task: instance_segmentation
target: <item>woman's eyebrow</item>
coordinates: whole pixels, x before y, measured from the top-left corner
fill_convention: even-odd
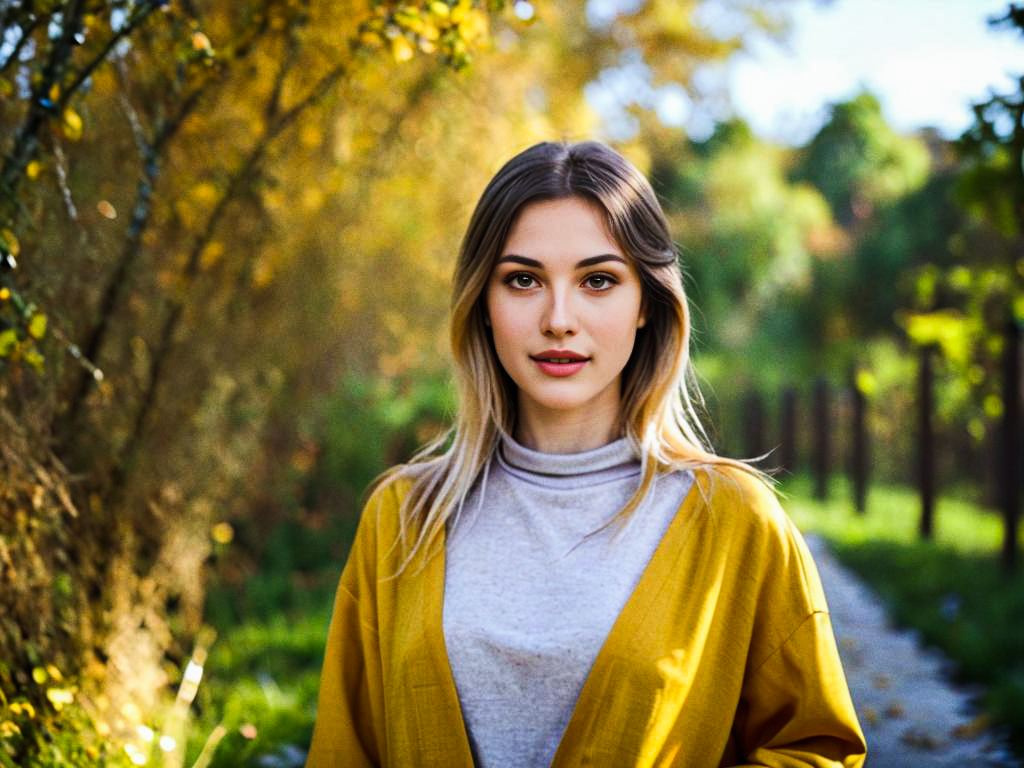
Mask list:
[[[543,265],[540,261],[533,259],[513,254],[508,254],[500,258],[497,263],[499,264],[509,262],[540,269]]]
[[[615,254],[604,254],[586,258],[576,264],[576,268],[579,269],[588,267],[608,261],[616,261],[625,264],[627,263],[624,258]]]
[[[624,258],[615,254],[603,254],[586,258],[578,262],[575,266],[576,270],[592,266],[609,261],[616,261],[624,264],[627,263]],[[526,257],[513,254],[509,254],[501,257],[498,261],[498,264],[511,262],[538,269],[544,267],[540,261]]]

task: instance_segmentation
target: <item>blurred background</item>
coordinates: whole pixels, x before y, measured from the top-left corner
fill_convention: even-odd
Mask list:
[[[476,198],[505,159],[540,139],[602,137],[650,176],[672,223],[694,308],[695,354],[717,450],[775,467],[800,527],[825,534],[841,558],[877,588],[894,618],[952,657],[958,680],[978,685],[987,720],[1024,752],[1024,578],[1018,565],[1021,456],[1020,326],[1024,307],[1024,8],[994,1],[768,0],[409,0],[4,0],[0,16],[0,765],[301,765],[312,726],[317,679],[331,600],[368,482],[444,428],[454,408],[447,372],[446,309],[454,256]]]

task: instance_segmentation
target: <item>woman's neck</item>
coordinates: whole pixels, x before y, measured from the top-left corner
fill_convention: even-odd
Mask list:
[[[513,437],[520,444],[537,452],[561,454],[578,453],[595,449],[607,444],[621,436],[618,431],[618,402],[614,408],[603,408],[586,412],[575,410],[569,413],[548,408],[541,412],[535,408],[520,408]]]

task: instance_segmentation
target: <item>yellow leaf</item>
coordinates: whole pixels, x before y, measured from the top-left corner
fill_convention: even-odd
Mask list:
[[[435,42],[440,39],[441,33],[439,28],[435,25],[431,23],[425,23],[419,31],[420,36],[426,41]]]
[[[200,255],[200,265],[203,270],[208,269],[218,262],[224,254],[225,250],[223,243],[216,241],[210,241],[203,249]]]
[[[6,738],[21,734],[21,731],[18,725],[11,721],[5,719],[0,725],[0,735]]]
[[[233,539],[234,533],[233,528],[228,522],[219,522],[213,526],[211,533],[213,540],[220,544],[229,544]]]
[[[212,46],[208,37],[204,33],[196,31],[192,36],[191,41],[194,50],[201,51],[208,53],[212,53]]]
[[[61,711],[64,705],[72,703],[74,699],[72,692],[69,690],[61,688],[48,688],[46,694],[48,699],[57,711]]]
[[[486,34],[488,29],[487,18],[483,12],[474,9],[469,11],[465,14],[465,18],[460,21],[458,25],[459,32],[466,41],[470,42]]]
[[[49,99],[53,102],[57,102],[60,97],[61,91],[59,84],[54,83],[51,87],[49,93]]]
[[[451,21],[455,24],[459,24],[465,17],[467,13],[471,10],[472,6],[471,0],[459,0],[458,4],[453,9],[452,7],[449,14]]]
[[[41,684],[45,683],[47,679],[47,675],[46,670],[42,667],[35,667],[32,671],[32,675],[33,679],[37,684]]]
[[[38,372],[42,373],[45,360],[43,356],[34,348],[29,348],[24,354],[24,358],[25,362]]]
[[[983,406],[985,412],[987,416],[992,419],[996,419],[1003,415],[1003,403],[1000,397],[994,394],[990,394],[984,399]]]
[[[112,220],[117,217],[117,212],[114,206],[108,200],[100,200],[97,204],[97,209],[100,214],[106,218]]]
[[[264,259],[257,263],[253,270],[252,281],[254,287],[259,289],[264,288],[272,281],[274,274],[273,268],[268,260]]]
[[[11,294],[9,289],[5,287],[0,288],[0,301],[5,301],[9,299]]]
[[[985,425],[982,419],[975,417],[968,422],[968,432],[976,441],[980,441],[984,438],[986,431]]]
[[[42,313],[35,313],[32,317],[29,323],[28,330],[30,335],[36,339],[42,339],[45,335],[47,327],[47,316]]]
[[[0,332],[0,357],[8,357],[18,345],[18,340],[16,332],[12,329],[8,329]]]
[[[872,396],[877,390],[877,380],[872,372],[865,370],[860,370],[856,373],[855,382],[856,386],[859,391],[868,397]]]
[[[323,142],[323,133],[319,125],[312,121],[308,121],[299,128],[299,138],[302,145],[308,148],[315,148],[320,146]]]
[[[317,210],[323,205],[324,199],[324,194],[319,188],[313,187],[308,187],[303,192],[301,200],[302,206],[304,210],[312,212]]]
[[[379,47],[381,43],[381,37],[380,33],[372,29],[364,28],[360,33],[360,41],[367,46]]]
[[[5,246],[8,252],[13,256],[18,256],[20,252],[20,244],[14,233],[8,229],[2,229],[0,232],[0,240],[4,241],[0,245]]]
[[[196,201],[205,204],[212,204],[217,198],[217,188],[212,182],[201,182],[192,188],[191,195]]]
[[[391,44],[392,54],[396,62],[401,63],[405,62],[413,58],[414,54],[414,49],[408,40],[403,36],[399,36],[391,39]]]
[[[76,141],[81,138],[83,130],[83,123],[81,118],[73,109],[69,108],[64,111],[62,127],[65,137],[71,141]]]
[[[31,180],[37,179],[41,171],[42,165],[37,161],[30,161],[26,167],[26,176]]]
[[[16,701],[10,704],[10,710],[13,714],[18,715],[25,714],[31,719],[35,718],[35,711],[34,707],[30,702],[24,701]]]
[[[63,678],[62,674],[56,666],[52,664],[46,665],[46,670],[50,677],[54,680],[60,682]]]

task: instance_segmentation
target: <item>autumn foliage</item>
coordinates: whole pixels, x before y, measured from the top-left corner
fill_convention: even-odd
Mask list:
[[[656,79],[688,83],[698,63],[730,55],[751,30],[778,27],[774,14],[737,8],[731,35],[713,34],[694,22],[696,4],[655,2],[608,22],[588,20],[584,4],[449,0],[427,2],[291,0],[18,0],[0,6],[0,152],[0,693],[7,762],[54,749],[51,722],[64,716],[82,735],[66,745],[71,763],[89,763],[174,695],[203,628],[206,582],[240,519],[253,530],[267,530],[280,510],[273,498],[294,467],[316,464],[314,396],[332,389],[340,378],[366,372],[401,384],[406,371],[440,372],[447,354],[443,333],[449,266],[472,201],[502,159],[539,138],[588,136],[596,121],[583,99],[583,86],[627,55],[643,57]]]

